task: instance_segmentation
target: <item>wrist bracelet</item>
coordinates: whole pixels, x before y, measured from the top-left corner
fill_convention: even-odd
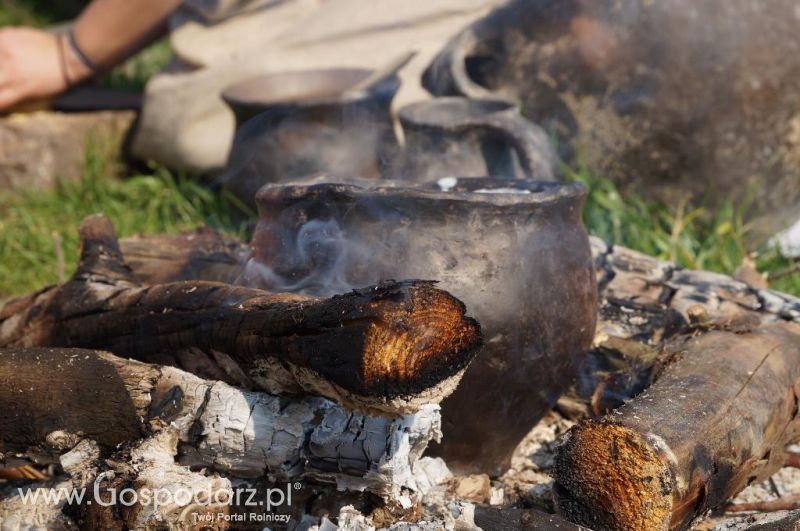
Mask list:
[[[69,28],[66,33],[67,42],[75,55],[83,65],[87,67],[91,72],[93,76],[101,73],[101,68],[82,51],[78,45],[75,39],[74,33],[72,28]]]
[[[64,39],[62,34],[58,34],[56,37],[56,42],[58,51],[59,59],[60,69],[65,86],[69,89],[72,85],[72,82],[69,76],[68,71],[64,49]]]

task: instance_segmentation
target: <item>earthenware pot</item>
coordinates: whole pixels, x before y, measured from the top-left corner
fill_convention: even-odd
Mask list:
[[[514,104],[501,100],[475,99],[448,97],[415,103],[404,107],[398,113],[405,137],[405,151],[394,171],[395,179],[431,181],[444,177],[462,175],[479,175],[513,178],[553,179],[557,168],[555,151],[543,130],[521,116]]]
[[[248,265],[249,282],[267,288],[329,295],[391,279],[433,279],[465,303],[468,311],[482,326],[485,345],[453,395],[442,403],[444,440],[433,452],[445,457],[449,466],[460,472],[482,471],[497,474],[507,468],[514,448],[571,383],[593,338],[596,315],[596,287],[589,241],[580,217],[587,191],[581,184],[482,178],[445,178],[436,183],[411,188],[328,184],[266,185],[257,195],[260,218],[253,240],[254,261]]]
[[[254,204],[255,192],[266,183],[284,181],[320,172],[332,175],[378,178],[397,148],[390,108],[391,102],[401,83],[395,74],[367,90],[349,91],[370,74],[370,70],[352,69],[328,69],[267,75],[241,83],[227,89],[222,96],[234,112],[237,122],[237,131],[223,180],[227,187],[247,203]]]

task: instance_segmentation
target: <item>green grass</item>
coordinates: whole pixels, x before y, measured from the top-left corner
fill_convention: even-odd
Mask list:
[[[682,204],[671,206],[650,201],[628,194],[624,196],[612,182],[594,175],[585,169],[569,172],[569,179],[584,182],[590,191],[584,213],[584,220],[589,232],[613,243],[631,248],[659,258],[672,261],[691,269],[703,269],[732,275],[748,253],[745,244],[749,229],[745,221],[749,201],[725,201],[712,208]],[[773,248],[766,247],[753,254],[759,271],[768,275],[771,288],[800,296],[800,274],[789,273],[795,268],[794,262],[784,258]]]
[[[66,21],[76,16],[87,2],[83,0],[0,0],[0,27],[9,25],[42,27]]]
[[[77,228],[84,216],[102,211],[112,219],[120,236],[142,233],[180,232],[205,224],[244,237],[242,218],[246,208],[230,195],[213,193],[193,180],[175,175],[157,166],[150,175],[141,175],[122,180],[105,176],[119,172],[109,154],[92,146],[87,149],[85,178],[79,183],[63,183],[50,192],[25,194],[21,196],[0,198],[0,285],[0,297],[28,292],[57,281],[54,232],[60,236],[68,275],[75,267],[78,251]],[[684,205],[672,207],[631,196],[624,197],[611,182],[583,171],[570,173],[569,179],[585,182],[590,190],[584,216],[588,231],[602,238],[693,269],[703,269],[732,274],[746,255],[745,244],[748,228],[745,222],[746,203],[725,202],[714,209]],[[780,278],[770,282],[773,288],[800,296],[800,274],[785,274],[793,270],[795,263],[779,256],[774,250],[764,249],[757,254],[758,270]]]
[[[162,70],[169,63],[172,52],[168,39],[164,39],[151,45],[102,76],[98,81],[101,85],[112,88],[135,91],[143,91],[148,80],[154,75]]]
[[[53,191],[29,193],[13,197],[0,197],[0,297],[26,293],[57,282],[56,241],[60,237],[66,265],[65,272],[69,276],[76,266],[78,255],[77,228],[83,217],[102,211],[112,220],[120,237],[140,233],[174,233],[189,230],[205,224],[245,238],[243,219],[246,208],[230,195],[214,193],[191,179],[175,176],[163,168],[154,168],[152,174],[134,176],[123,180],[109,177],[108,162],[96,154],[96,150],[89,148],[87,152],[85,178],[79,182],[62,183]]]

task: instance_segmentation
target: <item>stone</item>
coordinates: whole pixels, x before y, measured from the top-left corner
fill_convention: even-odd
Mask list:
[[[42,111],[28,114],[14,114],[0,119],[0,191],[17,191],[46,190],[53,187],[60,180],[72,181],[82,178],[87,147],[90,143],[99,153],[120,153],[126,135],[133,124],[135,113],[131,111],[111,111],[76,113],[64,113]]]
[[[777,246],[780,252],[784,257],[793,258],[800,258],[800,218],[793,225],[777,234],[776,236],[771,239],[770,243]]]

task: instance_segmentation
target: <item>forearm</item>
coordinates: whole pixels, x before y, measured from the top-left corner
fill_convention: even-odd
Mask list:
[[[93,0],[76,21],[73,30],[76,43],[87,57],[102,68],[111,67],[138,51],[165,31],[167,17],[180,4],[182,0]]]

